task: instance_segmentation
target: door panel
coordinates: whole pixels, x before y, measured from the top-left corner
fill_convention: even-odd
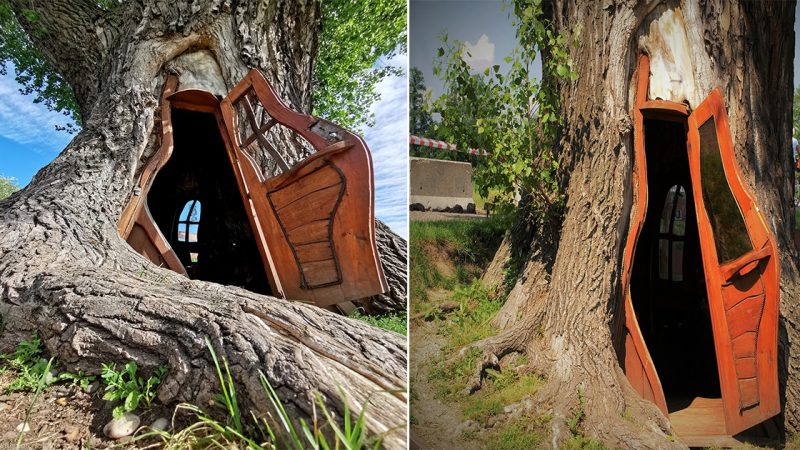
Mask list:
[[[654,402],[664,415],[669,415],[663,389],[652,359],[643,338],[632,302],[630,289],[631,274],[636,247],[646,216],[648,205],[647,170],[644,140],[644,119],[642,111],[646,103],[649,75],[649,60],[647,55],[641,55],[638,62],[637,77],[636,106],[634,110],[634,137],[633,202],[630,225],[623,255],[622,296],[622,314],[624,318],[622,333],[623,337],[622,350],[625,373],[633,388],[644,398]],[[620,317],[619,313],[614,316]]]
[[[725,415],[727,433],[736,434],[780,413],[777,372],[778,286],[779,274],[777,250],[774,239],[752,196],[742,181],[734,153],[724,101],[720,89],[715,89],[709,96],[689,117],[688,149],[700,236]]]
[[[176,76],[170,75],[165,82],[161,96],[161,143],[158,149],[144,168],[125,208],[122,213],[117,226],[119,235],[136,251],[149,259],[156,265],[166,267],[178,273],[187,276],[187,271],[172,248],[169,242],[158,228],[150,213],[146,200],[148,192],[154,181],[157,174],[170,158],[173,150],[173,143],[171,109],[170,103],[167,99],[176,91],[178,81]]]
[[[234,165],[239,174],[243,194],[250,205],[254,228],[261,242],[262,255],[275,280],[276,292],[289,299],[313,301],[321,307],[382,293],[388,289],[379,259],[375,240],[373,171],[370,153],[359,137],[323,120],[294,112],[285,106],[260,72],[254,69],[231,92],[221,103],[221,110],[228,136],[234,147]],[[284,126],[293,133],[292,138],[311,155],[294,163],[291,152],[283,152],[270,141],[267,133],[278,124]],[[253,151],[254,146],[260,147],[259,151]]]

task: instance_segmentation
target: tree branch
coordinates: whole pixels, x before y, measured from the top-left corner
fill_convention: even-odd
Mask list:
[[[9,0],[10,5],[19,22],[36,48],[40,50],[49,64],[67,81],[74,91],[82,116],[86,119],[104,80],[102,67],[106,65],[105,55],[117,36],[119,15],[102,10],[96,3],[89,0]]]

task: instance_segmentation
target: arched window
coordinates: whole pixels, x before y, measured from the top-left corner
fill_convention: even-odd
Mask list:
[[[675,185],[670,188],[665,199],[660,221],[659,236],[659,278],[663,280],[678,281],[683,281],[683,259],[686,223],[686,193],[683,186]]]
[[[199,228],[201,212],[201,204],[199,200],[190,200],[185,205],[179,217],[177,228],[177,234],[176,238],[178,242],[198,242],[197,236]]]

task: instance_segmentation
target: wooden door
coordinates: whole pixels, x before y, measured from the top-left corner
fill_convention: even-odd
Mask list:
[[[618,343],[625,373],[632,386],[642,397],[655,403],[665,416],[669,415],[665,395],[653,361],[642,334],[633,305],[630,286],[636,246],[644,224],[648,206],[648,188],[646,156],[644,142],[644,118],[643,111],[646,107],[649,76],[649,60],[647,55],[642,54],[639,59],[635,78],[636,88],[634,115],[634,158],[632,182],[633,192],[631,220],[623,254],[622,289],[622,307],[615,315],[618,321],[617,331],[621,337]]]
[[[688,118],[688,139],[689,159],[717,359],[727,432],[733,435],[764,421],[780,412],[777,371],[777,347],[779,280],[778,254],[774,239],[753,197],[743,183],[735,157],[725,105],[721,92],[717,87]]]
[[[371,156],[362,138],[324,120],[297,113],[285,106],[260,72],[254,69],[225,97],[220,106],[228,138],[234,150],[233,161],[242,194],[250,211],[254,233],[259,241],[264,262],[270,269],[274,294],[290,299],[314,301],[319,307],[367,297],[385,292],[388,287],[381,267],[375,238],[373,174]],[[299,143],[306,145],[311,155],[294,163],[288,153],[273,145],[269,133],[277,125],[285,127]],[[269,154],[268,161],[257,161],[255,156]],[[279,175],[264,172],[265,166]],[[251,151],[260,146],[261,152]]]

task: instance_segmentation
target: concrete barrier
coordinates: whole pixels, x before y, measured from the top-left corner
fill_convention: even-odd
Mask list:
[[[472,168],[470,163],[410,157],[410,203],[419,203],[430,209],[442,209],[459,205],[466,210],[468,203],[474,203],[472,195]]]

